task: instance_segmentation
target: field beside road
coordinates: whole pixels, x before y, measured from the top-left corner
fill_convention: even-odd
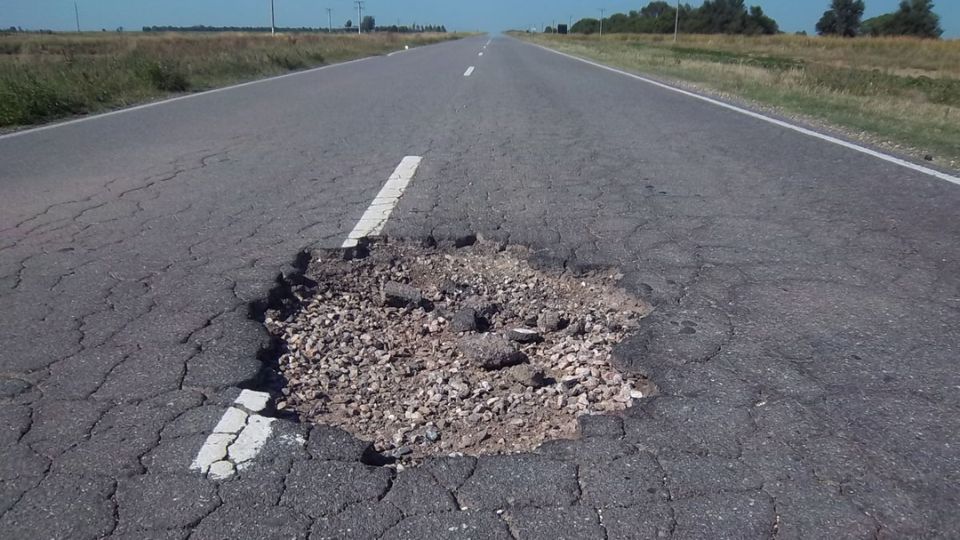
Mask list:
[[[132,33],[118,34],[91,33],[43,35],[0,34],[0,128],[38,123],[70,115],[85,114],[131,105],[177,93],[200,91],[239,82],[393,51],[462,37],[452,33],[393,34],[292,34],[273,36],[261,33],[176,33],[148,34]]]
[[[637,72],[688,83],[700,89],[736,99],[744,99],[789,116],[837,128],[851,136],[906,154],[932,158],[935,164],[960,169],[960,41],[901,38],[847,39],[785,35],[769,36],[685,35],[674,45],[672,36],[648,35],[567,36],[517,33],[513,35],[568,53]]]

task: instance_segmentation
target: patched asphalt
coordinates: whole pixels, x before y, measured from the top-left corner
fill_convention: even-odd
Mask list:
[[[940,180],[507,39],[495,38],[480,59],[484,36],[0,140],[0,519],[2,538],[900,538],[960,536],[957,483],[960,479],[960,373],[954,368],[960,347],[960,190]],[[228,480],[216,483],[189,470],[190,461],[241,388],[268,389],[270,339],[251,314],[303,249],[339,246],[399,161],[409,154],[424,160],[386,227],[387,235],[452,242],[473,235],[530,246],[539,265],[571,268],[614,267],[624,274],[624,286],[657,306],[642,330],[619,346],[617,361],[652,378],[662,392],[619,416],[583,419],[579,440],[550,442],[531,454],[433,459],[403,472],[371,465],[366,445],[337,430],[281,420],[253,464]]]

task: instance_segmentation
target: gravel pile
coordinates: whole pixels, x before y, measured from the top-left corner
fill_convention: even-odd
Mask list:
[[[374,244],[368,257],[346,260],[338,252],[321,253],[311,264],[306,275],[318,286],[292,313],[267,312],[267,328],[287,345],[278,363],[288,382],[277,408],[295,411],[306,420],[340,427],[373,444],[376,450],[388,456],[411,461],[429,455],[458,453],[480,454],[528,451],[548,439],[573,437],[578,415],[620,411],[654,389],[644,378],[620,373],[610,364],[611,349],[650,311],[647,305],[616,287],[617,275],[572,276],[547,273],[530,268],[521,249],[482,244],[447,250],[402,243]]]

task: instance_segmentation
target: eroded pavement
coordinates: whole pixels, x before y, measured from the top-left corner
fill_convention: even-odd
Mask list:
[[[477,57],[487,38],[475,38],[0,141],[4,197],[0,235],[0,417],[0,536],[51,538],[425,538],[854,538],[955,537],[960,534],[957,483],[960,478],[960,377],[955,367],[960,337],[958,186],[507,40],[496,39]],[[277,382],[261,360],[274,352],[257,315],[280,273],[295,277],[298,252],[340,245],[402,156],[421,155],[424,161],[386,226],[387,235],[453,241],[467,234],[529,246],[538,264],[567,268],[613,266],[624,274],[623,286],[656,305],[641,331],[620,346],[619,357],[654,381],[662,393],[619,416],[584,419],[579,440],[548,443],[531,454],[437,459],[401,472],[364,463],[365,445],[340,431],[279,419],[257,459],[225,481],[211,481],[188,467],[240,388],[275,390]]]

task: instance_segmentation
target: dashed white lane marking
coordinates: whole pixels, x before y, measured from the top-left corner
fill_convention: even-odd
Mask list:
[[[171,98],[131,107],[51,124],[34,128],[26,129],[3,135],[0,135],[0,140],[8,139],[76,124],[128,113],[207,95],[219,93],[292,77],[297,77],[323,70],[344,66],[377,58],[376,56],[371,56],[334,64],[327,65],[286,74],[247,82]]]
[[[960,178],[937,170],[926,167],[862,146],[805,128],[705,96],[675,87],[641,76],[576,56],[555,50],[536,44],[529,44],[555,54],[585,63],[595,67],[619,74],[674,92],[696,99],[790,130],[853,150],[954,184],[960,185]]]
[[[468,77],[471,76],[475,69],[475,67],[473,66],[471,66],[465,71],[464,76],[464,77]]]
[[[483,52],[480,52],[478,56],[482,57],[484,54]]]
[[[266,408],[270,395],[264,392],[259,392],[244,390],[240,394],[235,401],[236,404],[241,406],[249,411],[258,412]]]
[[[256,457],[270,435],[274,419],[257,414],[266,407],[270,394],[243,389],[234,402],[234,406],[228,408],[206,440],[191,464],[190,468],[217,480],[231,477],[237,469],[241,469]]]
[[[231,462],[235,464],[240,465],[253,459],[257,455],[269,436],[272,429],[271,425],[274,419],[265,417],[258,415],[251,415],[247,424],[239,434],[234,442],[228,448],[228,456]]]
[[[381,232],[393,210],[416,171],[423,158],[419,156],[405,156],[358,222],[342,245],[343,249],[357,246],[359,240],[368,236],[375,236]]]

